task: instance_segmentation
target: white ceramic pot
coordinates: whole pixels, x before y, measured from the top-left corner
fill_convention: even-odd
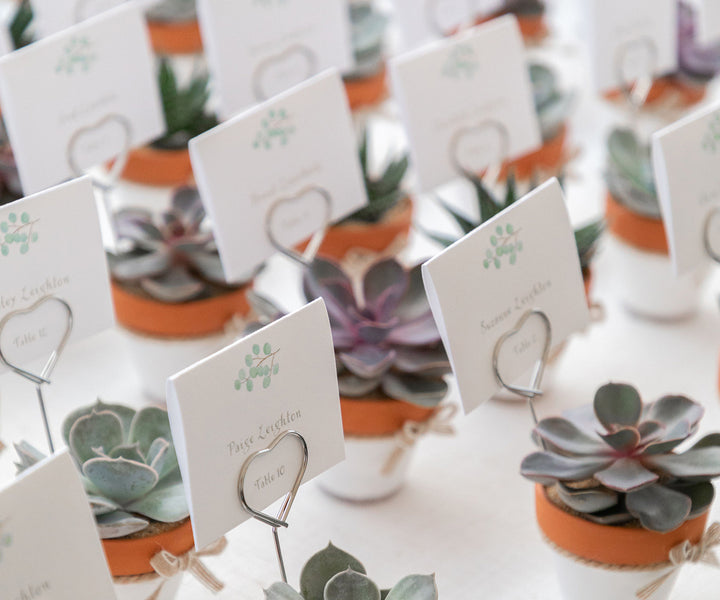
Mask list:
[[[404,483],[414,448],[406,449],[390,473],[383,473],[384,466],[397,447],[395,436],[364,437],[346,436],[345,441],[346,459],[318,478],[318,483],[324,491],[343,500],[356,501],[370,501],[383,499],[397,493]]]
[[[154,400],[164,402],[166,382],[168,378],[206,357],[224,348],[235,340],[236,336],[233,332],[201,337],[184,339],[176,339],[155,337],[139,334],[123,329],[129,343],[132,359],[140,378],[143,391]]]
[[[676,320],[691,316],[697,311],[699,300],[699,290],[705,275],[705,269],[700,269],[678,278],[673,274],[671,261],[668,255],[641,250],[627,244],[613,236],[609,236],[611,241],[607,249],[617,254],[616,260],[612,261],[615,280],[616,291],[625,307],[633,313],[648,318],[666,320]]]
[[[590,566],[554,551],[556,569],[558,576],[561,595],[564,600],[637,600],[637,592],[669,571],[668,570],[642,571],[616,571]],[[668,600],[680,571],[675,571],[652,596],[652,600]]]
[[[162,583],[162,588],[157,598],[152,600],[173,600],[176,596],[182,582],[183,573],[179,573],[163,583],[160,577],[143,578],[138,581],[134,581],[129,577],[120,577],[114,578],[114,586],[117,600],[148,600]]]

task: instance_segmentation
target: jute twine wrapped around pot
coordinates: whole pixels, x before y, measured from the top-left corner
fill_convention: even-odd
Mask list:
[[[438,406],[427,420],[421,422],[413,421],[406,421],[403,426],[395,435],[396,447],[390,455],[382,468],[381,473],[385,475],[392,473],[406,452],[414,446],[417,441],[427,434],[432,433],[443,435],[455,435],[455,429],[452,424],[452,420],[457,413],[458,407],[454,403]]]
[[[203,586],[214,593],[221,591],[225,586],[215,575],[210,572],[200,559],[206,557],[220,555],[225,549],[228,541],[223,537],[199,552],[191,550],[179,556],[174,555],[168,551],[162,550],[153,556],[150,563],[155,572],[141,575],[115,577],[114,581],[119,585],[138,583],[160,578],[162,582],[146,600],[157,600],[165,584],[177,574],[185,572],[192,574]]]
[[[701,563],[720,568],[720,563],[713,550],[720,545],[720,523],[716,522],[709,527],[697,544],[686,541],[672,548],[667,561],[649,565],[615,565],[586,559],[564,549],[544,535],[544,541],[554,549],[557,553],[583,565],[606,570],[620,572],[655,571],[667,571],[656,579],[636,592],[637,600],[650,600],[655,593],[680,569],[685,565],[691,563]]]

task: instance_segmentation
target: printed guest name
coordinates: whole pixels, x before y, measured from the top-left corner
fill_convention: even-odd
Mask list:
[[[543,282],[539,281],[534,283],[531,289],[514,297],[514,303],[498,314],[487,320],[484,319],[480,321],[481,333],[484,334],[491,332],[495,327],[505,322],[510,316],[519,311],[523,312],[532,308],[537,298],[544,294],[548,290],[552,287],[552,283],[549,279]]]
[[[69,276],[52,276],[46,278],[44,282],[34,286],[23,286],[19,292],[13,295],[0,295],[0,309],[5,310],[12,310],[20,307],[20,303],[34,302],[44,297],[52,294],[65,286],[69,285],[71,280]]]
[[[234,440],[225,445],[230,457],[240,454],[244,456],[248,454],[253,446],[259,441],[265,441],[270,442],[286,430],[288,426],[299,421],[302,417],[301,410],[293,411],[287,410],[279,416],[277,420],[269,424],[263,424],[259,425],[255,433],[240,440]]]
[[[13,600],[34,600],[45,597],[47,592],[51,590],[50,581],[44,581],[36,584],[30,584],[21,589],[18,594],[14,596]]]

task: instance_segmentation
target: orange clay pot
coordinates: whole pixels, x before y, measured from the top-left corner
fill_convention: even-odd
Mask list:
[[[180,54],[189,54],[202,52],[203,47],[199,24],[197,20],[177,23],[148,22],[148,28],[153,49],[156,53],[165,55]]]
[[[606,218],[608,229],[614,235],[630,245],[642,250],[668,255],[669,251],[663,220],[639,215],[629,210],[616,200],[609,192],[606,197]]]
[[[677,529],[668,533],[661,533],[639,528],[600,525],[571,514],[563,510],[550,501],[543,486],[537,484],[535,492],[537,521],[542,532],[553,544],[583,559],[612,565],[633,566],[644,566],[667,562],[671,549],[687,540],[696,545],[703,536],[708,517],[707,513],[684,523]]]
[[[344,79],[344,84],[349,103],[351,110],[355,110],[360,108],[377,104],[387,95],[386,68],[384,64],[382,68],[377,74],[367,77]]]
[[[527,42],[536,42],[546,37],[549,33],[549,31],[543,15],[527,16],[518,17],[518,25],[523,38]],[[480,17],[476,22],[477,25],[481,24],[503,15],[505,13],[497,13],[487,17]]]
[[[344,432],[346,436],[378,437],[391,435],[401,429],[406,421],[422,422],[430,418],[435,409],[421,407],[402,401],[387,398],[383,399],[347,398],[341,396],[340,401]]]
[[[193,180],[193,175],[189,151],[185,149],[173,150],[156,149],[148,145],[129,152],[126,164],[121,175],[123,179],[140,184],[159,186],[175,186],[185,184]]]
[[[191,522],[189,518],[176,528],[169,531],[145,538],[129,539],[122,538],[101,540],[110,572],[115,577],[129,576],[147,574],[155,572],[150,563],[151,558],[161,550],[165,550],[176,556],[180,556],[192,549],[194,545]]]
[[[558,134],[544,144],[538,149],[510,162],[507,162],[501,171],[500,176],[503,179],[507,177],[509,171],[512,169],[517,179],[524,180],[531,179],[537,170],[556,172],[560,169],[566,154],[565,149],[565,145],[567,137],[567,126],[564,124]]]
[[[583,282],[586,296],[588,304],[588,306],[592,307],[592,302],[590,298],[590,294],[592,283],[593,276],[591,268],[587,268],[582,270]]]
[[[112,282],[112,293],[118,322],[128,329],[136,333],[167,338],[184,338],[199,337],[216,334],[224,331],[225,325],[235,315],[246,315],[251,311],[246,295],[248,285],[211,298],[175,304],[161,302],[132,293],[116,283]]]
[[[691,106],[698,103],[703,100],[706,94],[706,87],[702,85],[698,86],[689,84],[672,75],[662,77],[655,79],[646,99],[646,106],[650,107],[656,104],[670,99],[674,97],[678,99],[680,106],[685,107]],[[604,94],[606,99],[614,101],[621,100],[623,96],[622,90],[612,90]]]

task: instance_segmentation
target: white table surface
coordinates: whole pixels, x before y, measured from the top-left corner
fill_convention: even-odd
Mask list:
[[[533,514],[533,485],[517,474],[522,457],[533,449],[529,436],[531,421],[525,404],[490,401],[468,416],[457,418],[457,435],[453,438],[432,436],[419,443],[405,487],[394,497],[377,503],[351,504],[326,496],[313,481],[302,488],[291,512],[289,529],[280,533],[291,585],[296,585],[303,561],[330,541],[363,560],[372,579],[387,588],[408,573],[436,573],[441,599],[489,598],[507,600],[551,600],[559,597],[550,550],[541,542]],[[540,417],[552,415],[565,408],[592,401],[595,389],[610,380],[635,384],[647,402],[669,393],[682,393],[702,403],[707,411],[703,430],[720,430],[720,406],[717,387],[720,323],[717,298],[720,278],[714,271],[703,291],[697,316],[675,324],[645,321],[629,315],[619,304],[613,289],[613,252],[601,251],[595,265],[594,297],[606,307],[605,321],[574,337],[546,379],[546,396],[536,403]],[[52,387],[47,391],[47,407],[57,440],[62,417],[73,408],[93,402],[95,398],[137,405],[144,403],[124,339],[119,331],[110,331],[66,350],[58,367]],[[279,579],[270,529],[252,520],[227,535],[230,544],[223,557],[206,559],[206,563],[227,585],[217,598],[262,599],[262,588]],[[582,221],[602,210],[602,140],[614,113],[600,106],[586,90],[573,119],[573,135],[583,146],[583,156],[575,163],[567,183],[568,201],[574,221]],[[24,438],[44,448],[44,435],[32,385],[11,375],[0,377],[0,437],[7,445]],[[720,571],[691,565],[682,571],[673,599],[702,600],[717,599]],[[299,297],[291,282],[298,279],[295,267],[283,258],[275,258],[258,283],[259,288],[277,296],[288,309],[298,305]],[[582,54],[568,46],[569,36],[552,43],[547,52],[574,86],[588,85],[588,76],[583,70]],[[178,598],[184,600],[214,597],[187,575]],[[557,1],[558,29],[564,34],[573,25],[571,0]],[[10,447],[0,455],[0,486],[12,480],[14,453]],[[405,257],[426,257],[436,248],[415,234]],[[418,200],[418,220],[435,224],[439,214],[429,198]],[[128,187],[119,193],[137,201],[139,189]],[[720,501],[710,517],[720,521]]]

